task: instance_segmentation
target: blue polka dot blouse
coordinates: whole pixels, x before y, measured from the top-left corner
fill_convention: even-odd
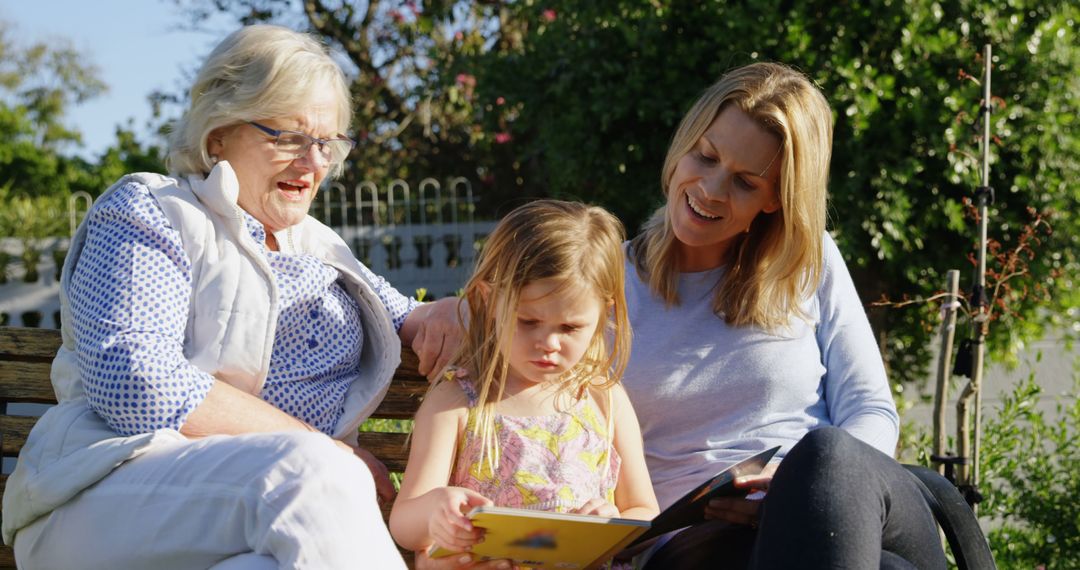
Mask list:
[[[71,279],[69,294],[81,373],[90,406],[120,435],[132,435],[165,428],[180,429],[188,416],[205,398],[215,378],[191,365],[184,357],[183,346],[192,286],[191,263],[182,246],[181,239],[145,186],[130,182],[102,199],[87,221],[87,241]],[[358,305],[340,285],[338,272],[308,255],[285,255],[262,247],[280,289],[281,306],[267,379],[260,395],[267,402],[326,433],[332,433],[339,418],[348,386],[357,379],[363,335]],[[399,293],[384,279],[364,268],[365,274],[385,306],[396,329],[419,303]],[[245,225],[257,244],[265,244],[265,231],[261,223],[245,213]]]

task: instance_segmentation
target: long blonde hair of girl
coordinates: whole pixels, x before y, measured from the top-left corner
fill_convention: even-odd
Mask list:
[[[689,152],[726,106],[735,106],[782,141],[780,153],[779,211],[757,216],[747,234],[739,236],[730,253],[725,272],[714,292],[713,310],[732,325],[756,325],[767,329],[784,328],[793,316],[805,317],[799,305],[819,282],[823,260],[823,239],[826,223],[827,182],[832,140],[832,115],[826,99],[803,73],[777,63],[756,63],[730,71],[703,93],[681,122],[670,145],[662,173],[661,184],[666,195],[678,161]],[[630,246],[636,269],[653,293],[670,305],[678,305],[677,287],[679,274],[676,241],[666,206],[657,210]]]
[[[509,366],[508,355],[516,324],[516,313],[522,289],[533,282],[548,279],[562,282],[556,293],[565,289],[589,291],[607,305],[590,345],[579,363],[563,375],[559,393],[579,399],[587,390],[608,388],[620,380],[628,360],[631,340],[624,290],[624,260],[621,245],[626,235],[620,221],[605,209],[579,203],[553,200],[539,200],[520,206],[503,218],[488,238],[479,257],[476,270],[463,291],[469,307],[469,322],[465,338],[454,361],[456,366],[468,370],[478,396],[478,404],[472,412],[471,424],[481,443],[481,458],[491,466],[498,465],[498,450],[495,444],[495,405],[502,398]]]

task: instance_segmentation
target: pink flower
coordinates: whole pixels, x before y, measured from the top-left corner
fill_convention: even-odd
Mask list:
[[[460,73],[455,77],[457,85],[466,86],[475,86],[476,82],[476,78],[472,74]]]
[[[501,96],[500,96],[495,100],[496,105],[501,106],[505,104],[505,98]]]
[[[553,9],[545,9],[542,13],[542,17],[548,22],[554,22],[557,18],[557,12]]]
[[[510,142],[512,138],[511,134],[507,132],[500,132],[495,135],[495,142],[498,144],[504,144]]]
[[[454,37],[455,41],[462,41],[464,38],[464,34],[459,31],[455,33]]]

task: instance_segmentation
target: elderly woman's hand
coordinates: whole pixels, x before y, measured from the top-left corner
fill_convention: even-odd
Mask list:
[[[389,472],[386,466],[370,452],[357,446],[349,444],[340,440],[334,440],[338,446],[359,458],[366,464],[371,473],[374,480],[375,488],[380,504],[387,504],[393,501],[396,496],[396,490],[389,476]]]
[[[418,371],[433,382],[445,368],[461,341],[463,330],[458,315],[460,299],[453,297],[449,297],[421,305],[410,313],[401,329],[401,338],[413,348],[419,358]]]
[[[473,561],[473,555],[466,553],[461,553],[437,559],[430,558],[425,551],[415,552],[415,566],[417,570],[503,570],[518,569],[509,560]]]

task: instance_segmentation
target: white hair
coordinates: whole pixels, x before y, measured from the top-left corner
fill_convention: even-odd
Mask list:
[[[312,96],[312,86],[330,85],[337,97],[338,132],[346,133],[351,117],[351,97],[344,74],[323,45],[310,35],[274,25],[250,25],[231,33],[210,54],[200,70],[190,91],[190,106],[177,122],[169,136],[169,151],[167,162],[170,172],[183,175],[208,173],[214,165],[207,149],[208,136],[216,129],[255,120],[289,116]],[[339,175],[343,165],[337,164],[331,168],[330,177]]]

